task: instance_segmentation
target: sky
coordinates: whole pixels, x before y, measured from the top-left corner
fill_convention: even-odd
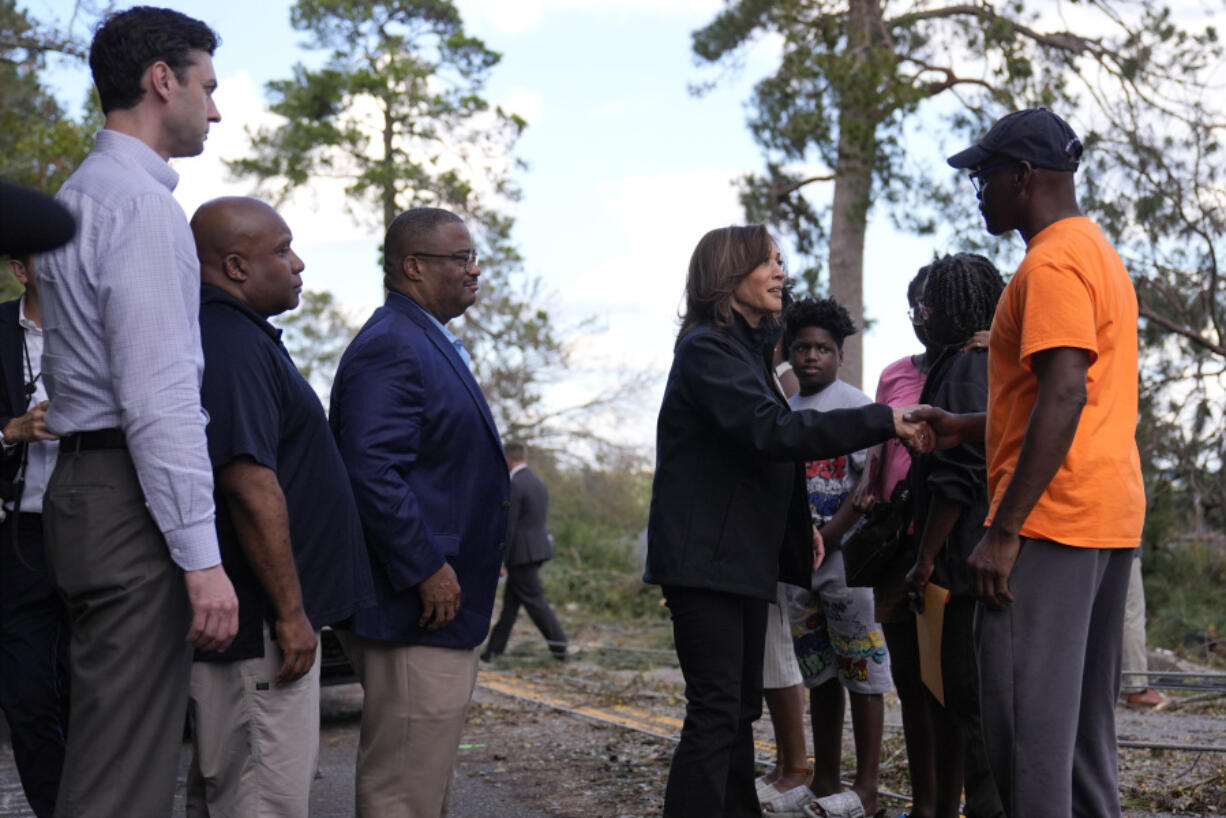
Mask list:
[[[699,238],[710,228],[743,222],[732,181],[764,166],[748,128],[746,104],[754,82],[771,70],[776,48],[767,40],[750,49],[740,71],[717,70],[696,65],[690,50],[690,32],[710,21],[723,5],[721,0],[457,0],[468,31],[504,55],[487,85],[487,97],[529,121],[515,153],[529,165],[517,178],[524,196],[512,211],[517,220],[513,236],[525,260],[525,271],[542,279],[550,313],[565,326],[595,318],[594,329],[574,337],[576,357],[586,370],[610,366],[650,369],[656,375],[640,406],[617,426],[623,441],[649,447],[676,331],[688,259]],[[304,37],[289,27],[289,1],[171,0],[166,4],[207,21],[224,40],[213,61],[220,84],[215,96],[223,120],[212,127],[203,156],[172,162],[182,178],[175,195],[189,215],[203,202],[220,195],[251,194],[254,183],[229,180],[221,159],[243,156],[248,145],[245,127],[267,120],[264,83],[288,76],[295,61],[320,59],[298,48]],[[376,212],[358,224],[344,209],[335,190],[322,189],[286,204],[280,211],[295,234],[294,247],[306,264],[304,279],[309,289],[329,290],[359,322],[383,299],[376,251],[381,239]],[[870,220],[865,263],[865,314],[875,324],[865,335],[864,385],[870,395],[883,366],[918,348],[905,315],[905,284],[934,251],[948,251],[939,241],[898,234],[879,213]],[[52,76],[57,92],[75,107],[89,86],[87,66],[64,61]],[[21,4],[38,19],[67,23],[71,0],[26,0]],[[590,379],[558,387],[551,397],[559,404],[580,400],[596,385]],[[689,93],[689,85],[719,76],[715,89],[698,98]],[[941,145],[923,145],[943,167]],[[968,184],[967,207],[976,205]],[[89,31],[79,20],[77,34]]]

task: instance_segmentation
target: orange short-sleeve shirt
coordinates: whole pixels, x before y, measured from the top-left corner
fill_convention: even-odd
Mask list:
[[[1093,222],[1083,217],[1060,219],[1032,238],[1020,267],[1003,292],[991,329],[989,365],[990,380],[986,440],[991,508],[986,522],[990,523],[1014,471],[1038,390],[1038,380],[1031,368],[1033,354],[1050,348],[1072,347],[1090,351],[1087,397],[1072,445],[1062,465],[1024,523],[1021,535],[1079,547],[1128,548],[1139,544],[1146,504],[1135,436],[1138,413],[1137,301],[1135,290],[1119,256]]]

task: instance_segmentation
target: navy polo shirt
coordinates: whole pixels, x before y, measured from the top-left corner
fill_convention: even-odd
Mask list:
[[[373,588],[361,525],[348,478],[318,396],[297,370],[280,340],[281,331],[249,307],[217,287],[202,286],[200,325],[205,362],[201,401],[210,418],[207,428],[209,454],[215,471],[243,456],[274,470],[287,503],[292,548],[306,614],[314,628],[338,624],[351,617],[357,609],[373,603]],[[217,529],[223,564],[239,599],[239,632],[225,653],[197,652],[197,659],[229,661],[263,656],[263,622],[274,622],[276,612],[238,543],[226,499],[216,491]]]

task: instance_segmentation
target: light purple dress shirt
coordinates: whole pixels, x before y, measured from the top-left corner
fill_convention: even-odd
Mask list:
[[[67,245],[37,259],[45,336],[42,369],[51,401],[46,423],[56,435],[115,427],[122,428],[151,515],[166,539],[172,560],[186,571],[220,564],[214,521],[213,481],[205,434],[207,418],[199,403],[203,363],[199,327],[200,271],[194,240],[182,209],[172,195],[179,175],[144,142],[113,130],[101,130],[94,149],[55,197],[78,219],[77,236]]]

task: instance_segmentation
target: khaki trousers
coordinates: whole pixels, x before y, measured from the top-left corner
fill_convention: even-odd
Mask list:
[[[341,640],[365,690],[356,771],[356,815],[360,818],[439,818],[446,815],[452,776],[465,719],[477,675],[477,649],[455,649],[416,645],[394,645],[340,633]]]
[[[319,744],[320,656],[318,646],[315,663],[304,677],[283,686],[274,681],[284,656],[264,624],[264,657],[228,662],[193,662],[189,694],[189,711],[193,718],[193,756],[187,782],[187,818],[307,818],[310,790],[317,764]]]

